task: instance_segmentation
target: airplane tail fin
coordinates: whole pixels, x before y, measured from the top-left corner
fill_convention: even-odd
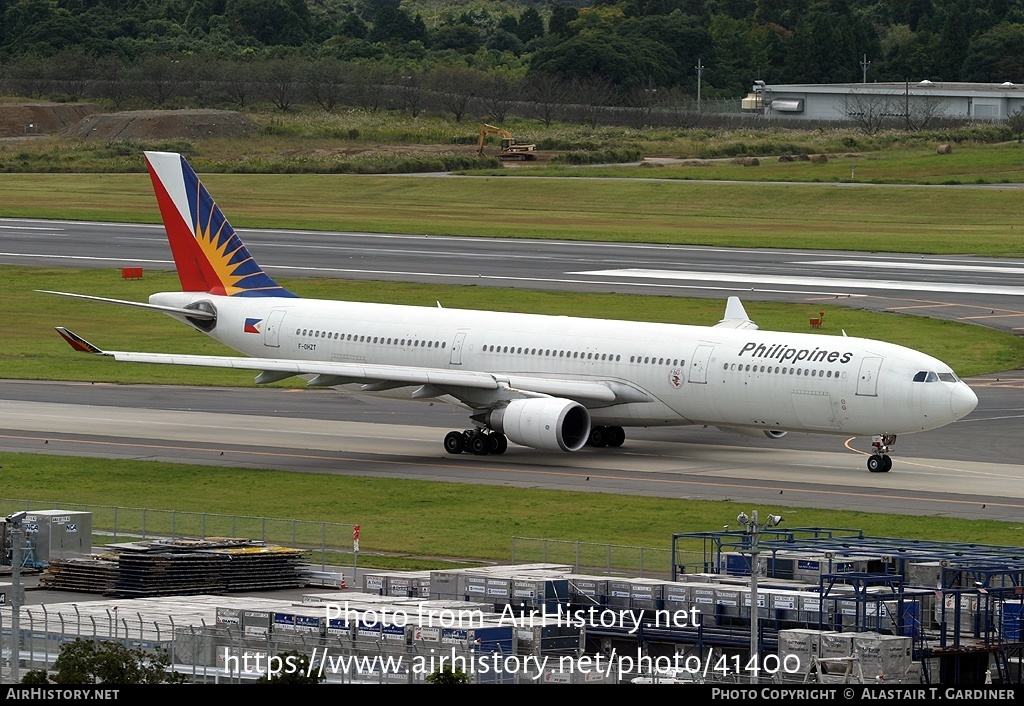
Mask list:
[[[279,285],[260,268],[184,157],[177,153],[145,152],[148,167],[183,291],[235,296],[258,296],[291,297],[296,296]]]

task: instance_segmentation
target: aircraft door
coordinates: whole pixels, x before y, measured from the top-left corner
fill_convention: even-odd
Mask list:
[[[282,309],[273,309],[269,317],[264,332],[264,343],[266,347],[280,347],[279,337],[286,310]]]
[[[859,374],[857,386],[857,395],[866,396],[877,396],[877,381],[878,375],[883,358],[881,357],[870,356],[865,358],[862,362]]]
[[[450,360],[450,365],[461,365],[462,348],[466,337],[466,331],[457,333],[452,345]]]
[[[687,382],[705,384],[707,383],[707,371],[714,346],[708,345],[699,345],[696,350],[691,361]]]

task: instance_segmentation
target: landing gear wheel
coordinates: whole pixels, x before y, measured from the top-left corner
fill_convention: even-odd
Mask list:
[[[502,434],[494,432],[488,435],[491,446],[490,451],[491,454],[499,455],[504,453],[507,449],[507,438]]]
[[[873,455],[868,458],[867,463],[868,470],[873,473],[882,473],[889,472],[892,467],[892,460],[888,455],[882,454],[880,455]]]
[[[470,451],[475,455],[481,456],[489,454],[491,450],[491,441],[489,437],[482,433],[476,433],[469,438],[467,446]]]
[[[464,432],[455,431],[451,431],[444,437],[444,447],[446,452],[453,455],[459,455],[466,449],[466,440]]]
[[[608,442],[608,446],[617,448],[622,446],[626,437],[624,429],[619,426],[608,427],[610,437]]]
[[[606,447],[609,443],[609,435],[607,427],[598,426],[591,429],[587,444],[594,447]]]

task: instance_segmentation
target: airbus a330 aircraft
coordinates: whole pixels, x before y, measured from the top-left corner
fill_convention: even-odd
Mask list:
[[[447,453],[501,454],[509,441],[534,449],[576,451],[585,446],[621,446],[629,426],[709,425],[752,436],[778,438],[789,431],[873,437],[873,452],[866,461],[870,472],[887,472],[893,466],[888,452],[898,435],[938,428],[964,417],[976,407],[978,397],[946,364],[926,354],[890,343],[852,337],[758,331],[737,298],[729,297],[723,321],[712,327],[650,323],[304,299],[285,290],[259,267],[183,156],[174,153],[146,152],[146,158],[183,291],[153,294],[148,304],[52,292],[164,312],[244,354],[238,357],[104,351],[65,329],[57,329],[75,349],[131,362],[234,368],[258,371],[255,383],[267,383],[299,375],[311,386],[327,386],[409,399],[450,402],[469,410],[468,430],[450,431],[443,441]]]

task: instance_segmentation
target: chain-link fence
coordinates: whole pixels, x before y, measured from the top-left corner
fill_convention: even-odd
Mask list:
[[[59,612],[40,606],[22,610],[19,678],[29,670],[53,669],[62,647],[80,639],[101,643],[115,642],[133,650],[167,654],[170,671],[195,683],[250,683],[265,676],[300,674],[329,683],[418,684],[447,667],[463,672],[471,683],[515,684],[524,683],[593,683],[600,675],[578,669],[580,649],[539,651],[515,638],[500,644],[482,644],[465,631],[435,631],[408,629],[386,635],[367,633],[362,625],[350,624],[343,627],[304,631],[256,631],[238,624],[214,623],[183,624],[170,615],[157,617],[108,609],[105,615]],[[9,612],[0,611],[0,633],[4,649],[0,667],[0,683],[8,683],[14,678],[9,649],[11,628]]]
[[[534,562],[571,565],[576,573],[598,573],[606,575],[658,578],[669,578],[672,574],[672,551],[667,549],[547,539],[541,538],[512,537],[511,560],[514,564]]]
[[[39,511],[49,509],[92,513],[93,545],[148,539],[176,539],[247,538],[309,551],[312,564],[319,563],[324,570],[329,566],[348,566],[353,564],[353,524],[261,517],[73,503],[0,498],[0,516],[7,516],[19,511]]]

